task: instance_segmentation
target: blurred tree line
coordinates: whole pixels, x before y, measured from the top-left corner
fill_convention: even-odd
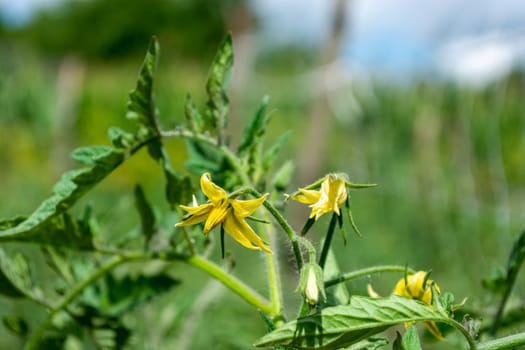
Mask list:
[[[244,1],[232,0],[218,2],[211,0],[150,0],[146,1],[136,0],[101,0],[81,1],[75,0],[59,2],[56,6],[40,10],[30,22],[19,28],[8,30],[0,22],[0,39],[14,40],[36,48],[48,55],[57,56],[73,53],[89,59],[104,59],[119,58],[138,53],[142,54],[145,45],[153,34],[161,36],[165,48],[174,47],[181,52],[194,58],[207,57],[215,51],[215,46],[209,43],[219,43],[226,30],[227,12]]]

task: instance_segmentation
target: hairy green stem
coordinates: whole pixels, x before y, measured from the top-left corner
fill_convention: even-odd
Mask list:
[[[484,342],[477,345],[477,350],[493,350],[514,349],[518,349],[518,346],[525,346],[525,332],[516,334],[505,337]]]
[[[405,266],[395,265],[383,265],[381,266],[376,266],[346,273],[342,274],[335,278],[325,281],[325,288],[327,288],[340,283],[372,274],[388,272],[402,272],[415,273],[415,270],[412,269]]]
[[[478,347],[474,339],[470,334],[463,326],[463,325],[456,321],[450,318],[446,315],[444,315],[448,321],[444,322],[446,323],[453,327],[461,333],[467,341],[469,345],[469,349],[472,350],[478,350]]]
[[[319,265],[323,268],[324,268],[330,247],[337,220],[337,215],[338,214],[334,213],[333,214],[330,221],[328,230],[322,247],[321,254],[319,260]]]
[[[271,214],[287,235],[291,242],[297,265],[299,272],[303,265],[303,260],[302,253],[300,247],[300,236],[298,236],[290,225],[282,215],[273,205],[273,204],[266,200],[262,203],[270,214]],[[260,197],[263,195],[261,193],[250,187],[246,188],[243,188],[231,193],[230,196],[234,197],[238,196],[242,194],[250,194],[256,197]]]
[[[295,256],[298,271],[300,271],[303,265],[303,259],[301,250],[298,238],[299,237],[278,210],[270,203],[270,202],[266,201],[262,203],[265,207],[275,219],[277,222],[283,229],[289,238],[291,242],[293,251]],[[254,190],[251,190],[257,194],[259,193]]]

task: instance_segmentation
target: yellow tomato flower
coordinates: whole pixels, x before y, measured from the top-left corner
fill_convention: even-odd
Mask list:
[[[304,204],[308,204],[312,210],[309,218],[315,217],[316,220],[325,213],[334,212],[338,215],[340,215],[340,207],[344,204],[348,197],[345,180],[333,174],[329,174],[322,182],[320,190],[300,189],[297,194],[291,196],[290,198]]]
[[[419,300],[432,307],[432,290],[430,286],[433,284],[437,293],[440,293],[439,285],[430,279],[425,280],[427,273],[424,271],[418,271],[418,272],[406,276],[406,277],[399,280],[394,289],[393,294],[396,295],[412,299]],[[425,322],[425,325],[430,332],[439,339],[444,339],[438,328],[434,322]]]
[[[182,221],[176,224],[176,226],[187,226],[196,224],[205,221],[203,233],[207,234],[221,223],[225,231],[244,247],[255,250],[262,250],[272,255],[272,252],[244,219],[249,216],[266,200],[267,194],[255,199],[249,200],[240,200],[229,198],[226,191],[212,182],[211,177],[209,173],[205,173],[201,176],[200,185],[203,193],[208,197],[210,201],[199,206],[194,199],[194,207],[181,205],[179,206],[190,215]]]

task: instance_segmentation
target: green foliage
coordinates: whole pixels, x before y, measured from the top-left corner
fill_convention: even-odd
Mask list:
[[[143,190],[140,185],[136,185],[134,193],[135,197],[135,204],[138,211],[140,215],[141,223],[141,232],[144,237],[145,241],[145,247],[146,247],[154,234],[156,230],[155,216],[150,204],[146,198]]]
[[[22,298],[36,294],[38,292],[33,289],[33,284],[31,278],[27,257],[20,253],[16,254],[12,257],[7,255],[1,248],[0,250],[0,293],[5,296],[17,298]]]
[[[367,297],[353,296],[350,300],[350,304],[324,308],[318,313],[290,322],[268,334],[254,344],[259,347],[268,346],[288,346],[299,349],[336,349],[350,345],[379,333],[394,325],[414,321],[427,321],[448,322],[448,318],[422,302],[394,296],[387,298],[375,299]]]
[[[231,71],[233,64],[233,47],[231,34],[228,34],[220,45],[217,53],[212,63],[206,85],[206,89],[208,96],[209,115],[211,116],[211,124],[215,129],[219,136],[219,144],[222,144],[223,131],[227,123],[227,115],[229,102],[226,91],[231,75]]]
[[[83,221],[75,221],[65,212],[71,207],[85,194],[101,181],[125,160],[126,154],[124,150],[103,146],[93,146],[95,147],[82,148],[73,152],[73,157],[83,163],[90,165],[85,168],[70,171],[64,174],[59,182],[54,186],[53,195],[46,200],[28,217],[13,227],[8,228],[0,232],[0,241],[11,241],[34,242],[53,245],[62,245],[80,249],[92,249],[90,226]]]
[[[158,112],[155,105],[154,96],[154,76],[157,66],[159,50],[159,45],[157,40],[154,36],[151,41],[143,63],[138,76],[136,88],[131,91],[129,95],[128,106],[128,112],[127,117],[131,119],[137,119],[137,123],[139,127],[139,135],[144,135],[140,139],[147,139],[154,136],[159,137],[159,131],[157,123],[157,116]]]

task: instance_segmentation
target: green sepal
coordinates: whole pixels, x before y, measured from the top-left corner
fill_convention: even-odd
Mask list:
[[[310,219],[309,217],[303,226],[301,230],[301,235],[303,236],[307,234],[310,229],[314,224],[316,222],[315,217],[311,217]]]
[[[402,349],[405,350],[421,350],[421,346],[419,337],[416,326],[412,325],[412,326],[408,327],[402,338]]]
[[[317,263],[313,262],[309,262],[304,264],[300,272],[300,277],[296,291],[300,293],[304,297],[306,302],[313,306],[319,302],[319,294],[322,298],[323,303],[326,299],[326,295],[324,285],[323,270]],[[308,283],[310,278],[312,272],[315,279],[316,292],[315,301],[309,301],[307,293]]]
[[[223,225],[221,223],[220,230],[220,234],[221,252],[221,258],[224,259],[225,255],[225,233]]]
[[[345,209],[349,221],[355,233],[360,237],[362,237],[362,235],[355,222],[350,208],[350,202],[348,196],[345,203],[346,209],[346,211]]]
[[[346,234],[343,223],[343,219],[342,215],[337,215],[338,224],[340,231],[341,236],[343,241],[343,243],[346,247],[347,241]]]

